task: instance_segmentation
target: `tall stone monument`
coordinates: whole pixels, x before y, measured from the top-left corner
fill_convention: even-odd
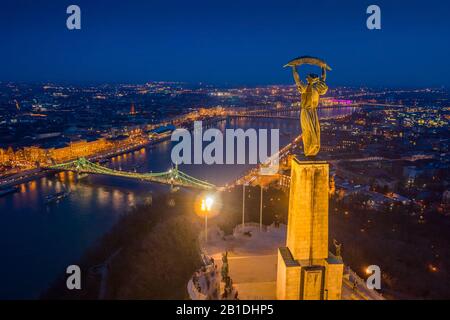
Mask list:
[[[319,97],[327,91],[326,81],[326,70],[332,70],[324,61],[314,57],[304,56],[293,60],[285,66],[292,66],[295,81],[301,96],[301,122],[304,150],[304,154],[308,161],[300,161],[296,158],[291,159],[291,174],[287,237],[286,246],[278,249],[277,280],[277,298],[284,300],[334,300],[341,299],[343,268],[343,263],[340,257],[336,257],[328,252],[328,210],[329,188],[329,164],[324,161],[313,161],[320,150],[320,126],[317,113]],[[308,84],[302,83],[295,67],[303,64],[313,64],[322,68],[322,75],[320,79],[314,73],[307,76]]]
[[[341,298],[343,263],[341,259],[328,252],[328,218],[329,164],[323,161],[300,161],[294,157],[291,166],[291,181],[286,246],[278,249],[277,290],[277,299],[288,300],[337,300]]]

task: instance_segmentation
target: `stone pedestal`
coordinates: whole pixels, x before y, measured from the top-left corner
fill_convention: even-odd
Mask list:
[[[278,252],[277,291],[277,298],[284,300],[324,300],[333,300],[341,298],[343,262],[328,252],[328,204],[329,182],[329,164],[323,161],[300,161],[294,158],[291,165],[291,178],[289,208],[286,247],[279,248]]]

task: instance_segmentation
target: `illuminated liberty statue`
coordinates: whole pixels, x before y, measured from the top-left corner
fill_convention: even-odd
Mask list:
[[[293,69],[293,74],[297,87],[297,88],[301,95],[301,112],[300,119],[302,131],[302,137],[305,157],[313,157],[317,155],[320,149],[320,125],[317,110],[320,96],[326,94],[328,87],[325,82],[326,78],[326,70],[332,70],[326,63],[319,59],[311,57],[300,57],[290,62],[287,66],[291,66]],[[322,73],[320,78],[315,74],[309,74],[307,77],[307,83],[306,84],[302,82],[296,68],[296,66],[304,63],[317,65],[322,68]]]

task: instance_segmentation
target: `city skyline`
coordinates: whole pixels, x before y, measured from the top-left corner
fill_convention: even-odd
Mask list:
[[[19,0],[0,4],[0,194],[0,300],[177,300],[170,306],[156,302],[164,311],[184,315],[280,315],[288,309],[276,300],[450,300],[450,83],[448,2],[433,0],[419,1],[272,1],[192,2],[152,0],[108,1],[41,1]],[[211,305],[211,300],[222,301],[220,307]]]
[[[106,296],[119,299],[140,298],[182,298],[187,278],[193,273],[192,281],[197,284],[196,255],[187,255],[206,234],[213,244],[224,240],[214,235],[235,228],[245,222],[253,235],[251,251],[263,247],[273,253],[284,245],[289,208],[287,194],[291,188],[290,167],[292,157],[302,158],[302,136],[299,124],[299,94],[294,86],[275,86],[263,88],[219,89],[209,87],[189,88],[179,84],[152,83],[145,85],[102,86],[85,88],[57,86],[0,85],[0,189],[2,262],[0,270],[9,279],[0,291],[0,298],[76,298],[102,299]],[[442,281],[448,274],[448,234],[450,194],[448,190],[448,125],[449,121],[448,90],[378,90],[337,88],[330,90],[321,100],[318,112],[321,119],[321,159],[330,163],[330,173],[325,174],[320,194],[329,195],[330,242],[337,246],[330,257],[342,254],[337,248],[344,244],[343,259],[352,269],[344,274],[359,282],[356,295],[361,299],[386,299],[409,297],[424,299],[448,297],[448,286]],[[66,291],[64,282],[47,285],[70,263],[103,237],[117,236],[117,232],[133,232],[120,219],[139,219],[138,210],[142,205],[146,216],[142,229],[142,237],[148,234],[146,223],[153,224],[155,217],[176,214],[189,215],[189,221],[176,224],[187,227],[185,231],[163,229],[160,239],[173,238],[185,245],[175,244],[167,251],[167,241],[150,243],[158,249],[135,259],[120,259],[127,267],[115,269],[124,279],[110,285],[117,289],[131,287],[133,291],[98,291],[93,276],[92,290]],[[260,177],[258,166],[188,165],[173,166],[171,136],[176,128],[192,128],[197,119],[222,131],[234,128],[276,128],[280,130],[280,172],[273,176]],[[269,280],[264,266],[275,265],[277,256],[263,257],[264,264],[251,259],[243,266],[236,266],[232,259],[230,274],[238,287],[227,284],[228,288],[242,300],[261,295],[257,289],[240,288],[238,273],[255,264],[262,266],[254,271],[260,281],[274,280],[278,272],[274,269]],[[137,289],[143,281],[158,287],[166,269],[157,263],[172,254],[188,261],[178,272],[184,276],[170,284],[170,290],[139,293]],[[378,265],[383,272],[382,296],[362,285],[369,266]],[[354,299],[351,282],[342,280],[342,299]],[[27,282],[22,284],[15,282],[29,263],[35,267],[35,273],[26,276]],[[138,283],[128,277],[138,264],[153,272],[140,274]],[[214,203],[210,217],[196,208],[208,199]],[[268,227],[278,239],[269,247],[265,236]],[[418,253],[414,264],[409,263],[410,252],[403,248],[414,248]],[[197,291],[216,299],[218,294],[197,286]],[[125,241],[126,257],[139,251]],[[320,298],[339,298],[339,286],[334,286],[333,296],[320,294]],[[26,247],[30,255],[13,256],[21,246]],[[264,296],[275,300],[274,285]],[[61,243],[53,247],[54,239],[45,235],[57,235]],[[204,233],[195,228],[205,218]],[[412,273],[418,278],[412,285],[408,282]],[[376,247],[371,246],[368,236],[376,238]],[[223,248],[212,257],[219,262]],[[74,250],[72,239],[82,242]],[[89,266],[99,265],[96,259],[89,262]],[[196,299],[195,291],[190,290],[190,298]],[[45,236],[41,241],[30,241]]]
[[[354,1],[343,6],[329,1],[317,3],[286,2],[275,4],[248,2],[242,4],[234,3],[223,6],[200,1],[194,6],[181,3],[144,2],[136,1],[126,5],[114,3],[78,1],[82,18],[81,30],[68,30],[65,25],[67,17],[66,8],[72,3],[63,3],[18,1],[3,5],[0,22],[0,35],[6,45],[0,53],[1,81],[76,83],[141,83],[149,81],[175,81],[191,83],[203,82],[219,85],[263,85],[292,83],[289,70],[281,68],[287,61],[299,55],[308,54],[325,58],[333,68],[329,78],[330,85],[416,87],[450,85],[446,76],[450,71],[449,63],[444,63],[450,51],[450,45],[444,40],[449,28],[445,13],[450,8],[446,3],[431,1],[425,6],[403,1],[378,1],[381,11],[382,30],[368,30],[366,24],[368,4]],[[25,3],[28,9],[22,10]]]

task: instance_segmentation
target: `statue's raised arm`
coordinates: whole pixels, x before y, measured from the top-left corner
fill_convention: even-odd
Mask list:
[[[325,84],[326,78],[326,69],[324,68],[322,68],[322,72],[320,80],[317,84],[317,91],[319,95],[323,95],[327,93],[328,89],[328,87],[326,83]]]
[[[326,80],[326,76],[327,76],[326,72],[326,68],[322,67],[322,70],[321,79],[324,83]]]
[[[302,82],[298,73],[296,66],[294,66],[292,67],[293,75],[294,79],[296,83],[298,91],[301,93],[305,92],[306,88],[307,87],[305,83]]]

